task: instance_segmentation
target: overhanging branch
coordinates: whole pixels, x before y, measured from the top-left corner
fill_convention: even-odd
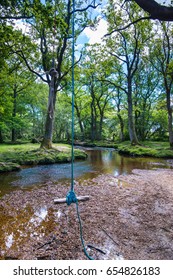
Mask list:
[[[127,0],[124,2],[131,1],[135,1],[142,9],[150,14],[151,19],[157,19],[163,21],[173,21],[173,7],[169,7],[158,4],[155,0]]]

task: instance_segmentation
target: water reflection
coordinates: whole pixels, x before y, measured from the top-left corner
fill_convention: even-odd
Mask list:
[[[162,168],[167,167],[167,163],[164,159],[144,158],[127,157],[119,155],[115,150],[111,149],[106,149],[108,150],[89,150],[87,151],[88,155],[88,160],[92,166],[92,168],[100,172],[101,173],[107,173],[112,174],[116,176],[122,174],[129,174],[134,169],[151,169],[155,167],[159,168],[160,164]]]

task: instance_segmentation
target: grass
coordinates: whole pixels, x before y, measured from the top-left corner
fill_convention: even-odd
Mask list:
[[[16,170],[20,169],[20,166],[25,165],[51,164],[55,163],[59,163],[70,162],[71,160],[71,146],[66,144],[55,144],[53,145],[53,149],[45,150],[47,149],[40,149],[40,148],[39,144],[31,144],[26,144],[16,145],[12,145],[4,144],[0,145],[0,172],[2,172]],[[86,159],[86,155],[83,151],[76,149],[75,148],[74,153],[75,159]]]
[[[131,145],[129,141],[127,141],[120,144],[118,144],[118,150],[120,154],[125,154],[131,156],[153,157],[158,158],[173,158],[173,151],[171,148],[170,150],[169,143],[167,142],[153,142],[149,141],[141,142],[141,145],[137,145],[135,146]]]

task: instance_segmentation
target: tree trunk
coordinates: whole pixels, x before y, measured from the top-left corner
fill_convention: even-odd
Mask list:
[[[5,142],[3,140],[2,130],[0,128],[0,143],[1,143]]]
[[[93,111],[95,111],[93,107],[93,102],[91,102],[91,141],[94,141],[96,138],[97,130],[96,119],[95,112]]]
[[[97,130],[97,116],[95,104],[95,100],[94,89],[93,82],[91,85],[91,97],[92,99],[90,107],[91,107],[91,141],[92,141],[96,140]]]
[[[99,130],[98,131],[97,140],[102,140],[102,136],[103,124],[104,114],[105,113],[101,112],[99,123]]]
[[[120,140],[122,143],[125,139],[124,134],[124,123],[122,118],[120,114],[120,113],[117,114],[120,124]]]
[[[81,113],[76,103],[75,106],[78,119],[78,121],[81,133],[82,137],[81,141],[82,140],[83,141],[85,137],[84,128],[81,118]]]
[[[13,98],[13,109],[12,116],[13,120],[15,119],[17,110],[17,90],[16,85],[14,85]],[[14,126],[14,122],[13,121],[13,125],[11,133],[12,133],[12,139],[11,137],[12,142],[15,142],[16,140],[16,130]]]
[[[54,117],[56,98],[56,90],[55,86],[56,82],[56,77],[57,73],[55,69],[51,69],[49,73],[51,76],[51,80],[49,86],[49,91],[48,106],[46,119],[45,128],[45,132],[43,140],[41,144],[41,148],[45,148],[48,149],[52,148],[52,143],[53,129]]]
[[[173,149],[173,133],[172,120],[173,122],[172,113],[171,103],[170,88],[168,86],[166,79],[165,80],[166,96],[167,105],[168,117],[168,126],[169,138],[170,148]]]
[[[132,95],[132,91],[130,82],[128,80],[129,85],[128,86],[128,122],[129,134],[130,140],[132,145],[136,145],[139,144],[136,134],[135,123],[134,124],[133,110]]]
[[[173,149],[173,135],[172,122],[173,120],[172,115],[172,111],[171,107],[169,111],[168,109],[168,123],[169,137],[170,148]]]

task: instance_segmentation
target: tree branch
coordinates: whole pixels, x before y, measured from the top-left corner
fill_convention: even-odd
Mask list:
[[[130,23],[124,27],[117,29],[114,30],[109,33],[105,34],[104,37],[109,36],[116,32],[122,31],[130,27],[130,26],[135,24],[139,22],[140,21],[144,20],[148,20],[151,19],[151,16],[145,16],[147,17],[143,17],[136,20]]]
[[[41,78],[42,81],[48,83],[48,81],[42,77],[43,76],[31,68],[27,60],[22,51],[15,51],[17,52],[13,52],[15,53],[20,57],[22,58],[26,65],[29,70],[30,71],[34,74],[38,76],[40,78]]]
[[[91,4],[86,7],[82,9],[75,9],[74,13],[79,12],[83,12],[89,9],[90,8],[96,9],[97,7],[101,5],[102,4],[92,5]],[[73,13],[72,11],[71,14]]]
[[[32,19],[33,18],[33,14],[32,16],[28,16],[23,15],[19,16],[0,16],[0,20],[3,20],[10,19],[8,20],[12,19],[16,20],[27,19]]]

